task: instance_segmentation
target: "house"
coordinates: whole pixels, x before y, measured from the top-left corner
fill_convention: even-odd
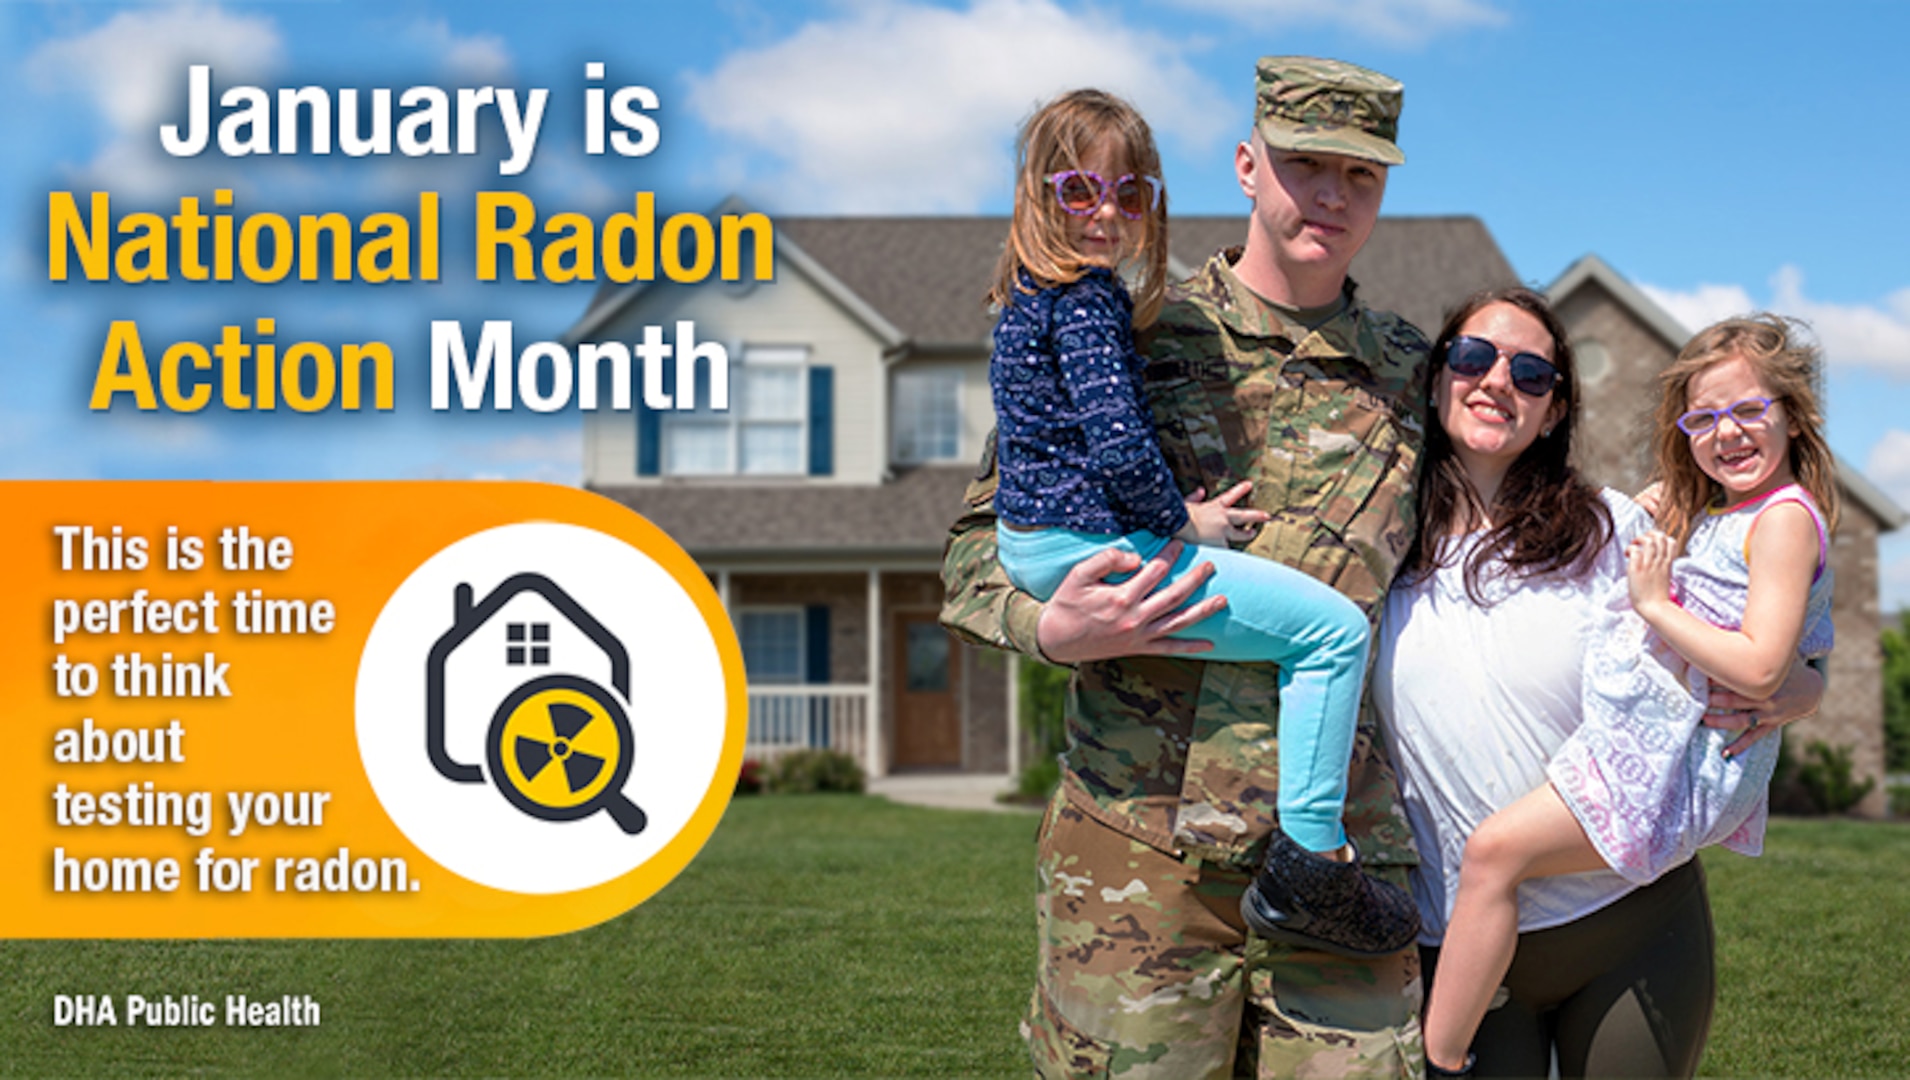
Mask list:
[[[1003,217],[782,218],[777,221],[777,274],[774,283],[604,288],[567,336],[568,341],[630,340],[641,326],[694,319],[699,338],[725,340],[731,349],[731,410],[592,414],[585,420],[585,483],[662,526],[710,573],[738,628],[750,680],[750,756],[802,745],[833,745],[857,755],[873,775],[921,767],[995,773],[1016,770],[1024,752],[1011,687],[1017,658],[953,642],[937,625],[942,542],[993,422],[986,372],[993,318],[982,303],[1008,224]],[[1474,291],[1519,280],[1481,221],[1468,217],[1385,217],[1351,269],[1368,304],[1400,313],[1432,333],[1446,310]],[[1246,234],[1242,216],[1177,216],[1171,225],[1172,269],[1181,276]],[[1583,326],[1643,318],[1621,301],[1576,285],[1561,296]],[[1864,687],[1837,674],[1839,700],[1860,698]],[[1612,333],[1601,347],[1616,355],[1635,341]],[[1875,608],[1874,532],[1868,593]],[[1878,527],[1895,527],[1891,518],[1880,501]]]

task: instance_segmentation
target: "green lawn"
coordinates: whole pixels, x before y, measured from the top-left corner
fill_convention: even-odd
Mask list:
[[[1704,854],[1718,938],[1718,1006],[1700,1075],[1742,1077],[1899,1077],[1910,1075],[1910,824],[1822,820],[1777,820],[1771,824],[1764,856],[1753,860],[1715,849]]]
[[[155,943],[0,943],[0,1074],[41,1074],[843,1076],[1025,1076],[1016,1024],[1032,972],[1032,816],[925,810],[843,795],[738,799],[707,850],[664,892],[631,914],[584,933],[531,942]],[[1718,926],[1721,991],[1706,1076],[1903,1076],[1910,1066],[1910,826],[1788,821],[1775,824],[1764,860],[1707,855]],[[51,997],[61,992],[180,992],[311,993],[324,1007],[322,1028],[297,1030],[54,1028]]]
[[[1032,861],[1037,815],[937,811],[851,795],[736,799],[710,844],[675,882],[635,911],[599,927],[558,938],[526,941],[147,943],[0,943],[0,1073],[82,1075],[147,1074],[778,1076],[1002,1076],[1018,1074],[1026,1057],[1015,1028],[1032,973]],[[54,1028],[51,996],[60,992],[181,993],[197,990],[255,994],[310,993],[324,1006],[321,1028],[278,1030]]]

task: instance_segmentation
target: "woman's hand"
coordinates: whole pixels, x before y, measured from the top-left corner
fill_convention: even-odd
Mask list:
[[[1179,540],[1214,547],[1225,547],[1232,543],[1250,540],[1258,526],[1271,518],[1267,512],[1251,508],[1238,508],[1234,505],[1251,491],[1253,481],[1241,481],[1212,500],[1205,500],[1204,486],[1184,501],[1190,518],[1177,535]]]
[[[1671,568],[1677,554],[1674,542],[1665,533],[1654,530],[1634,538],[1626,549],[1629,594],[1633,609],[1651,623],[1654,609],[1670,602]]]
[[[1054,663],[1071,664],[1123,656],[1186,654],[1211,650],[1212,642],[1170,637],[1224,609],[1225,597],[1211,596],[1192,606],[1182,607],[1215,571],[1211,563],[1198,563],[1179,579],[1156,591],[1183,550],[1181,541],[1170,542],[1142,567],[1134,554],[1110,547],[1076,564],[1044,607],[1035,632],[1040,651]],[[1132,572],[1133,576],[1119,583],[1109,583],[1106,578]]]
[[[1824,678],[1818,671],[1800,661],[1794,664],[1785,681],[1771,698],[1763,701],[1747,698],[1714,684],[1703,721],[1706,726],[1742,733],[1722,750],[1725,757],[1737,756],[1762,739],[1772,735],[1783,726],[1816,713],[1825,692]]]

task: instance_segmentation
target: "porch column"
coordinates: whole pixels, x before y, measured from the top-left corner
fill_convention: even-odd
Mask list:
[[[880,592],[881,570],[872,568],[867,572],[868,662],[868,679],[869,697],[867,714],[868,728],[866,773],[872,778],[886,775],[882,722],[883,715],[882,670],[884,631],[881,619]]]
[[[726,615],[731,614],[731,572],[725,569],[716,571],[716,589],[718,593],[720,603]]]

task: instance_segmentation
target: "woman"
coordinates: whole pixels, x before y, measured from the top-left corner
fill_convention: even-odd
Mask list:
[[[1435,345],[1427,385],[1433,410],[1420,485],[1420,532],[1389,596],[1378,647],[1373,690],[1422,862],[1411,879],[1421,910],[1424,969],[1433,981],[1467,838],[1484,818],[1546,782],[1546,762],[1580,722],[1580,674],[1594,594],[1601,582],[1623,581],[1625,542],[1651,527],[1648,515],[1618,493],[1593,490],[1568,464],[1579,399],[1570,345],[1545,299],[1526,289],[1476,294],[1450,316]],[[1640,889],[1610,871],[1545,878],[1520,887],[1519,944],[1510,970],[1473,1043],[1477,1064],[1464,1060],[1464,1050],[1428,1046],[1430,1074],[1543,1076],[1556,1052],[1560,1075],[1690,1076],[1702,1055],[1715,993],[1712,928],[1702,869],[1694,859]],[[1816,694],[1809,675],[1793,679],[1788,705]]]

